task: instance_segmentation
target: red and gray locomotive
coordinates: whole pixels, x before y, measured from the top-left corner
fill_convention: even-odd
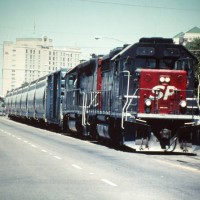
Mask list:
[[[111,140],[113,143],[127,146],[139,151],[143,150],[156,151],[178,151],[189,152],[195,149],[196,145],[200,143],[199,86],[194,71],[197,60],[186,48],[181,45],[175,45],[171,39],[157,38],[141,38],[138,43],[114,49],[108,55],[102,56],[95,56],[90,60],[80,64],[67,73],[65,79],[66,83],[65,94],[63,101],[63,126],[73,132],[80,133],[84,136],[94,136],[102,139]]]

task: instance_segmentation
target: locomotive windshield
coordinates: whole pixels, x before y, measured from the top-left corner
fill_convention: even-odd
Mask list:
[[[150,44],[153,46],[147,46],[143,44],[145,46],[140,46],[136,47],[135,53],[135,57],[130,57],[128,63],[126,60],[126,64],[128,64],[129,64],[129,68],[136,69],[140,68],[145,69],[160,69],[179,70],[192,71],[193,67],[193,60],[190,56],[189,54],[188,54],[179,47],[173,47],[170,42],[170,46],[161,45],[163,44],[154,46],[154,44]]]
[[[152,58],[136,58],[135,61],[134,66],[135,64],[135,68],[144,68],[155,69],[156,67],[156,59]]]
[[[175,64],[176,60],[172,58],[154,59],[156,58],[136,58],[134,63],[134,67],[136,68],[149,69],[171,69],[171,70],[175,69]]]
[[[166,58],[158,59],[150,57],[143,57],[141,58],[129,59],[128,62],[126,61],[124,70],[126,69],[131,71],[132,72],[136,70],[137,69],[160,69],[179,70],[184,70],[188,72],[186,73],[189,73],[193,71],[193,60],[189,58],[183,59],[169,58],[170,57]]]

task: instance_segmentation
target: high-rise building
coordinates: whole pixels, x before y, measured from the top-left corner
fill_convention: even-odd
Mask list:
[[[52,40],[46,37],[41,38],[16,38],[16,45],[12,42],[4,42],[3,47],[3,65],[2,72],[3,96],[9,91],[17,87],[19,87],[24,83],[28,83],[41,77],[47,74],[60,69],[61,68],[71,68],[75,66],[80,63],[81,52],[79,48],[57,48],[53,47]]]

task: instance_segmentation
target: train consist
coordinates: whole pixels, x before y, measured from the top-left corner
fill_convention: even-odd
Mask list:
[[[195,77],[194,68],[197,60],[186,48],[181,45],[175,45],[171,39],[157,38],[141,38],[138,43],[114,49],[108,55],[102,56],[96,56],[85,62],[66,72],[64,69],[46,76],[32,83],[28,86],[19,88],[8,93],[6,97],[7,111],[10,118],[27,119],[44,124],[58,125],[64,130],[87,137],[94,137],[100,139],[108,140],[117,145],[124,145],[139,151],[166,151],[191,152],[197,148],[200,143],[200,118],[199,91],[200,85]]]

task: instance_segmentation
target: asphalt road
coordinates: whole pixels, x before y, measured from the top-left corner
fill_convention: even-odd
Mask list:
[[[170,155],[149,155],[130,152],[125,152],[87,141],[84,141],[60,134],[32,127],[12,121],[4,117],[0,117],[0,200],[39,200],[43,199],[58,200],[108,200],[144,200],[166,200],[200,200],[200,156]]]

